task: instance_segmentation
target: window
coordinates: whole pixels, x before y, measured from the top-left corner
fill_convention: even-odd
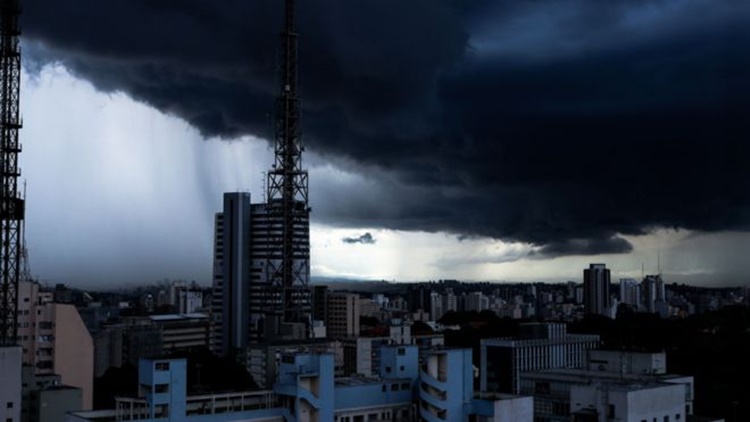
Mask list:
[[[6,408],[7,407],[8,409],[12,409],[13,407],[13,402],[11,401],[12,402],[7,402]]]
[[[169,362],[157,362],[155,365],[156,372],[157,371],[168,371],[170,367],[170,366]]]
[[[675,420],[680,420],[681,418],[681,413],[680,415],[679,413],[675,415]]]
[[[399,384],[392,384],[391,387],[391,391],[399,391]]]
[[[398,351],[398,355],[402,356],[405,355],[405,348],[399,348]]]
[[[391,367],[389,366],[388,365],[385,369],[386,373],[391,373]]]
[[[160,394],[164,393],[168,393],[169,389],[169,385],[167,384],[156,384],[154,387],[154,393]]]
[[[404,371],[405,369],[406,368],[402,365],[401,367],[400,365],[400,371]]]
[[[669,416],[667,415],[665,415],[663,419],[664,422],[669,422]]]

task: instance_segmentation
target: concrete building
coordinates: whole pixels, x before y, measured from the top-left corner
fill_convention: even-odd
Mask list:
[[[328,337],[335,339],[342,339],[359,336],[360,332],[360,306],[359,295],[352,293],[347,293],[335,292],[328,295],[326,328]]]
[[[258,343],[275,339],[296,330],[290,330],[283,321],[280,293],[271,283],[270,269],[279,264],[279,259],[272,255],[273,251],[272,243],[280,234],[281,225],[269,211],[267,204],[260,203],[252,204],[249,192],[224,193],[223,212],[216,214],[215,223],[212,319],[212,350],[223,355],[243,356],[245,347],[251,343]],[[309,214],[305,218],[295,220],[293,265],[295,273],[304,280],[305,284],[309,283]],[[297,304],[311,317],[311,295],[308,291],[294,297]],[[308,321],[302,321],[302,337],[307,337],[312,324]]]
[[[661,375],[666,374],[666,352],[661,352],[657,353],[635,352],[604,350],[589,350],[585,369],[592,371],[597,371],[615,373],[640,374]]]
[[[481,364],[480,371],[480,387],[482,391],[518,394],[520,390],[520,376],[522,372],[556,368],[584,368],[587,361],[587,351],[598,348],[600,341],[598,335],[577,335],[567,334],[566,324],[556,323],[527,323],[519,325],[519,337],[512,338],[482,339],[480,345]]]
[[[66,413],[70,411],[79,411],[83,409],[83,396],[80,388],[62,385],[60,374],[36,374],[34,367],[24,365],[22,373],[22,403],[21,422],[50,421],[63,421]]]
[[[429,422],[448,421],[465,422],[470,420],[483,421],[532,421],[533,413],[533,402],[531,397],[522,397],[510,395],[486,394],[475,394],[473,380],[472,349],[444,349],[430,352],[425,356],[419,372],[418,404],[419,420]]]
[[[628,278],[620,279],[620,284],[619,288],[620,292],[620,302],[631,306],[636,310],[640,309],[641,305],[641,298],[640,285],[636,280]]]
[[[170,284],[169,293],[170,303],[175,309],[178,314],[190,314],[199,311],[203,306],[203,292],[194,282],[190,284],[184,281],[174,281]]]
[[[466,296],[465,301],[465,310],[468,311],[480,312],[489,309],[489,298],[480,292],[471,292]]]
[[[327,339],[311,339],[305,342],[296,340],[286,341],[281,340],[259,344],[250,345],[246,350],[246,368],[253,379],[260,388],[272,388],[277,379],[281,355],[288,353],[312,353],[321,354],[326,353],[334,356],[334,375],[339,376],[345,375],[345,358],[343,345],[338,341]]]
[[[558,422],[569,422],[575,411],[588,407],[588,402],[581,399],[574,399],[571,392],[579,386],[598,386],[595,390],[589,391],[590,396],[595,394],[597,390],[603,393],[617,389],[628,391],[645,391],[651,388],[667,385],[677,386],[669,394],[674,396],[674,391],[679,391],[680,398],[675,402],[680,408],[678,412],[682,415],[684,420],[686,415],[692,414],[693,404],[693,378],[676,375],[655,375],[624,373],[600,371],[592,371],[584,369],[553,369],[542,371],[521,373],[520,378],[520,394],[534,395],[534,418],[539,421]],[[615,419],[586,419],[579,413],[578,419],[584,421],[614,420]],[[622,415],[623,408],[612,410],[617,413]],[[673,402],[666,407],[671,409],[676,407]],[[606,405],[605,418],[610,414]],[[600,399],[606,399],[606,394],[601,394]],[[601,414],[600,408],[597,414]]]
[[[50,295],[40,291],[40,285],[35,282],[20,282],[19,286],[18,321],[18,333],[19,343],[23,349],[23,364],[32,366],[38,374],[59,374],[64,385],[81,388],[82,392],[84,409],[91,409],[93,397],[94,351],[93,340],[75,306],[70,304],[52,303]]]
[[[596,314],[611,317],[610,279],[610,270],[606,268],[606,264],[590,264],[589,268],[584,270],[583,278],[584,292],[584,300],[585,312],[588,314]]]
[[[22,351],[21,347],[15,346],[0,346],[0,421],[9,422],[21,422],[22,393]]]
[[[659,310],[667,307],[666,298],[665,285],[661,275],[647,275],[642,281],[641,286],[643,294],[643,301],[646,312],[651,313],[659,312]]]
[[[444,301],[442,295],[436,292],[430,292],[430,319],[433,321],[438,321],[445,313]]]
[[[608,384],[576,385],[571,387],[570,396],[570,409],[574,421],[585,422],[607,422],[615,420],[624,422],[661,421],[673,421],[677,422],[688,419],[685,410],[685,396],[684,389],[681,385],[662,383],[641,384],[635,383],[612,383]]]
[[[186,396],[186,365],[183,359],[164,359],[142,360],[139,365],[139,393],[137,397],[117,397],[115,409],[69,413],[67,420],[71,422],[88,421],[108,422],[112,421],[227,422],[231,421],[262,422],[330,421],[339,422],[381,421],[411,422],[419,415],[420,421],[477,422],[531,422],[531,399],[512,396],[487,395],[478,398],[473,391],[473,375],[470,350],[443,350],[432,353],[421,371],[418,366],[418,348],[414,346],[388,346],[383,349],[378,377],[356,377],[334,378],[334,356],[326,353],[281,353],[277,380],[272,390]],[[436,406],[436,411],[422,411]]]

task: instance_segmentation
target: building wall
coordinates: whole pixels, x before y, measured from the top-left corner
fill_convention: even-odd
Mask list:
[[[586,366],[588,350],[599,348],[599,337],[595,335],[571,335],[559,330],[559,324],[539,324],[551,326],[546,329],[539,328],[539,333],[547,333],[547,338],[516,339],[512,338],[500,339],[483,339],[480,344],[480,387],[482,391],[490,391],[516,394],[520,393],[519,376],[521,372],[560,368],[582,368]]]
[[[571,412],[575,413],[583,410],[596,411],[598,422],[607,422],[613,420],[624,422],[640,422],[644,420],[664,422],[669,421],[676,422],[686,420],[684,391],[679,386],[665,384],[649,386],[630,385],[621,387],[617,386],[596,384],[594,385],[576,385],[571,387],[570,396]]]
[[[360,324],[359,320],[360,314],[360,308],[359,295],[351,293],[341,293],[337,292],[328,294],[327,313],[327,319],[326,323],[328,336],[335,339],[341,339],[358,336],[360,333]]]
[[[642,374],[666,374],[666,356],[665,352],[655,353],[648,353],[628,352],[605,350],[590,350],[588,353],[588,362],[587,369],[594,371],[602,371],[619,373]]]
[[[419,413],[421,418],[428,421],[444,420],[462,422],[467,420],[473,400],[473,371],[471,349],[447,349],[445,350],[435,351],[426,356],[419,373]]]
[[[0,346],[0,421],[6,422],[20,422],[21,418],[22,376],[22,348],[17,346]]]
[[[80,388],[82,392],[84,410],[92,409],[93,395],[94,351],[93,341],[76,309],[73,305],[63,304],[54,304],[55,311],[54,334],[55,339],[54,348],[54,372],[61,375],[61,382],[66,385]]]
[[[584,270],[583,280],[584,290],[584,304],[586,313],[607,316],[611,316],[610,311],[611,304],[610,293],[610,270],[603,264],[591,264],[589,268]]]
[[[45,422],[64,422],[67,412],[82,410],[83,397],[81,388],[61,387],[43,390],[36,393],[36,415],[38,415],[38,421]]]

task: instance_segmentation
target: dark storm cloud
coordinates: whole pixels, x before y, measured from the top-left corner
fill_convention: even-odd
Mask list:
[[[316,207],[315,218],[328,224],[446,232],[527,242],[540,246],[537,256],[628,252],[633,247],[617,234],[642,234],[663,226],[707,231],[746,230],[750,221],[750,128],[750,27],[750,4],[737,0],[634,0],[613,2],[564,0],[461,2],[457,0],[332,0],[312,2],[298,1],[305,139],[312,149],[350,170],[379,178],[366,190],[337,191],[312,184],[312,197],[327,195]],[[58,1],[36,1],[25,5],[24,26],[28,49],[36,62],[59,61],[104,91],[123,91],[158,108],[186,119],[207,135],[230,137],[246,133],[270,137],[275,86],[275,48],[281,16],[281,1],[80,1],[75,9]]]
[[[376,239],[372,235],[371,233],[367,232],[357,237],[346,237],[342,239],[342,242],[348,244],[362,244],[371,245],[376,243]]]

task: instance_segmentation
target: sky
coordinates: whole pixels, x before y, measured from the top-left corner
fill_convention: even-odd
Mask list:
[[[617,279],[661,271],[669,281],[709,285],[749,283],[750,265],[744,253],[750,243],[750,59],[750,3],[742,0],[516,0],[358,0],[299,1],[297,18],[300,35],[300,79],[306,166],[310,172],[312,276],[403,281],[446,279],[507,281],[578,280],[589,262],[606,262]],[[21,161],[27,188],[27,241],[32,271],[41,281],[100,288],[168,279],[185,279],[211,283],[213,214],[221,208],[221,192],[243,190],[262,202],[263,172],[272,164],[272,118],[277,85],[275,66],[282,9],[280,0],[234,1],[80,0],[75,9],[55,0],[24,2]]]

